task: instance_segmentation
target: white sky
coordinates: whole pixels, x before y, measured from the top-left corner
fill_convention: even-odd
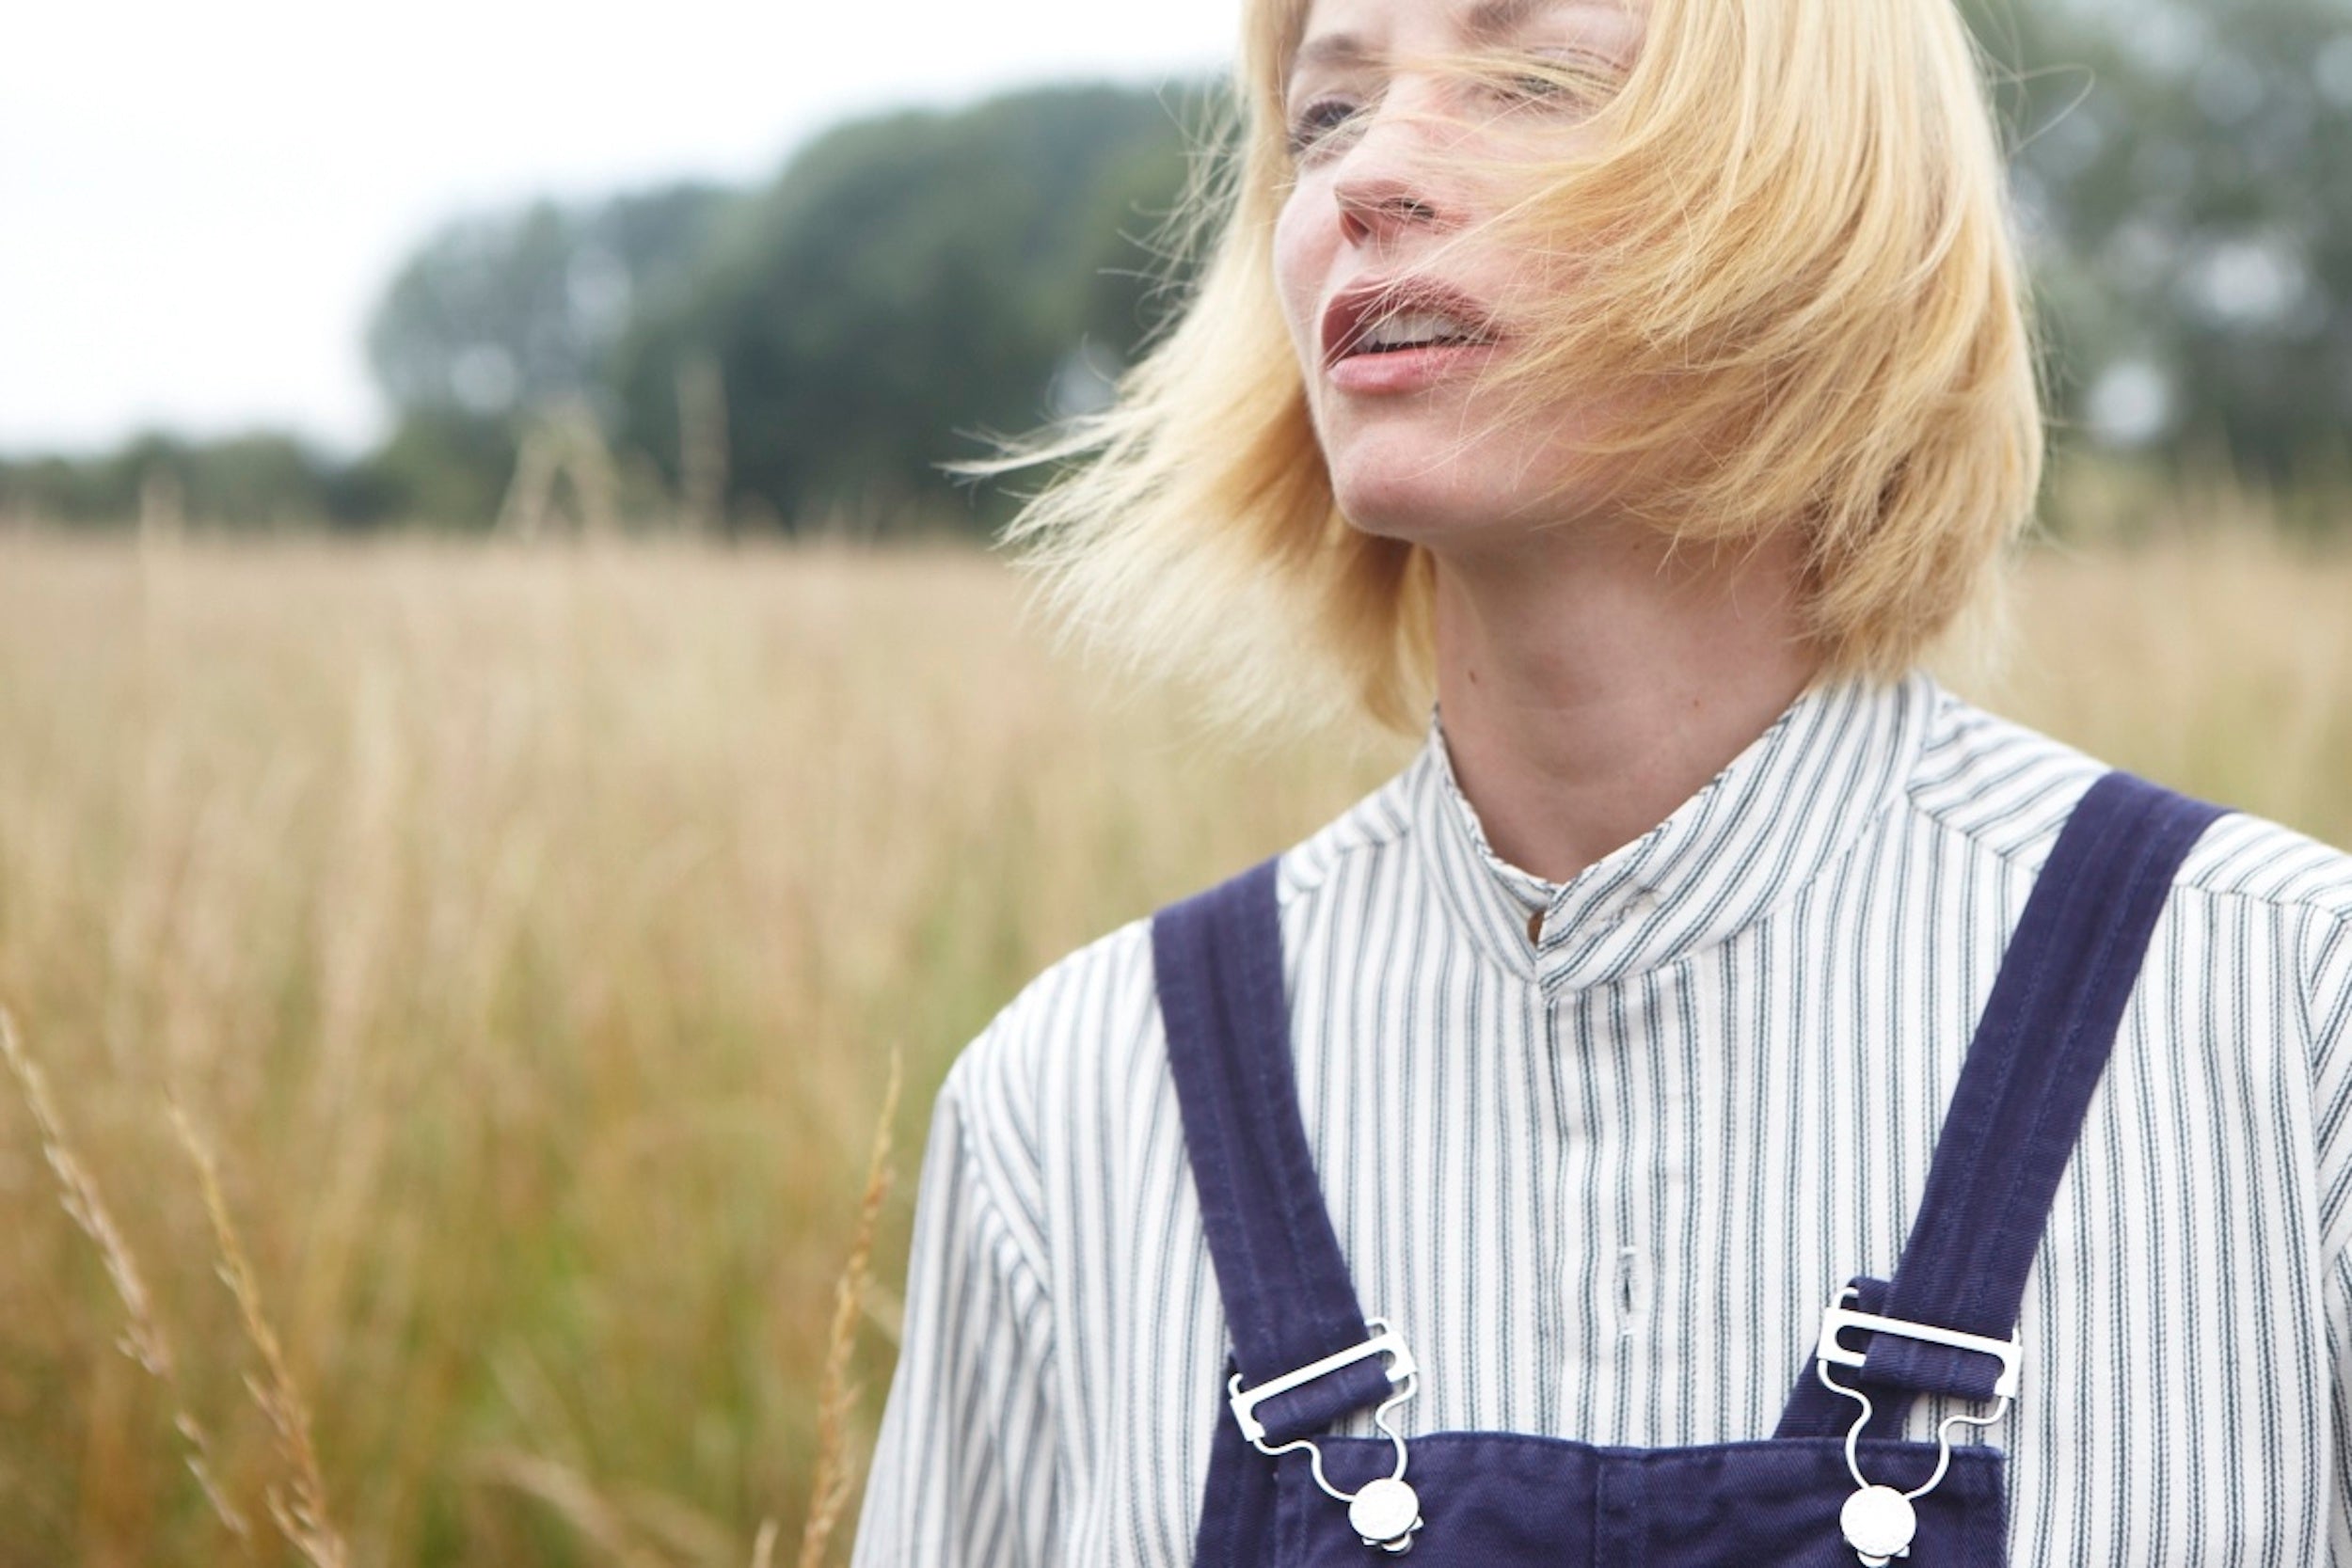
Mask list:
[[[581,198],[682,175],[764,181],[810,133],[849,115],[913,103],[960,103],[1016,85],[1089,76],[1138,80],[1217,69],[1229,58],[1239,0],[1142,5],[1130,0],[660,0],[623,8],[559,0],[405,0],[398,6],[273,0],[8,0],[0,63],[0,453],[90,450],[152,425],[206,436],[263,425],[294,429],[349,451],[381,429],[360,343],[369,309],[409,248],[450,214],[545,194]]]

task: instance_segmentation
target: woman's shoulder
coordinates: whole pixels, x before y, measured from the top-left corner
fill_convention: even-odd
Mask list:
[[[2308,1087],[2309,1127],[2352,1131],[2352,855],[2257,813],[2231,808],[2206,830],[2177,869],[2150,960],[2164,984],[2142,989],[2139,1049],[2167,1056],[2166,1081],[2177,1085],[2268,1083],[2273,1067],[2294,1066]],[[2017,722],[1948,696],[1940,704],[1909,793],[1915,822],[1937,859],[1955,854],[2010,883],[2011,896],[1983,905],[2011,911],[2041,873],[2061,829],[2087,788],[2110,770],[2108,763]],[[2352,1196],[2352,1135],[2324,1135],[2312,1153],[2331,1186]]]
[[[2012,719],[1986,710],[1950,692],[1941,692],[1907,795],[1915,814],[2026,872],[2039,871],[2076,802],[2113,765]],[[2212,800],[2228,811],[2202,837],[2176,875],[2175,887],[2219,898],[2244,899],[2319,920],[2352,921],[2352,854],[2221,798]]]
[[[950,1071],[943,1100],[998,1123],[1015,1143],[1033,1148],[1054,1130],[1129,1106],[1151,1106],[1149,1088],[1166,1078],[1165,1037],[1158,1010],[1152,933],[1152,913],[1126,922],[1051,963],[1024,985],[961,1053]],[[1287,923],[1295,905],[1321,896],[1336,870],[1358,857],[1380,852],[1403,841],[1409,825],[1403,800],[1421,766],[1418,762],[1278,854],[1277,898]]]
[[[2257,998],[2296,1037],[2320,1092],[2352,1117],[2352,855],[2296,829],[2217,799],[2228,811],[2206,831],[2177,870],[2165,917],[2179,953],[2175,981],[2219,1017]],[[2107,763],[2016,721],[1943,694],[1908,793],[1911,809],[1945,845],[2014,877],[2021,892],[2040,872],[2070,814],[2090,785],[2110,769]]]
[[[1065,955],[1028,980],[958,1054],[941,1089],[939,1111],[953,1114],[979,1141],[1034,1157],[1046,1134],[1051,1102],[1066,1095],[1065,1081],[1076,1068],[1118,1057],[1131,1070],[1145,1037],[1156,1024],[1148,917],[1131,921]]]

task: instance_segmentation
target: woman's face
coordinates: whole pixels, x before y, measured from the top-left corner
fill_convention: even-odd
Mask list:
[[[1421,56],[1482,53],[1628,68],[1643,36],[1642,0],[1312,0],[1284,96],[1295,172],[1273,238],[1279,297],[1341,512],[1359,529],[1433,546],[1468,543],[1482,526],[1543,520],[1575,511],[1578,436],[1592,411],[1565,396],[1504,420],[1500,398],[1480,389],[1475,374],[1515,351],[1515,311],[1535,288],[1567,286],[1481,236],[1478,225],[1513,196],[1504,178],[1462,164],[1572,152],[1583,132],[1571,103],[1499,93],[1491,83],[1432,74],[1405,63]]]

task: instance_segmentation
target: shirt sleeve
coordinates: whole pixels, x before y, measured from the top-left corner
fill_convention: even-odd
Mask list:
[[[1053,1320],[1034,1238],[1015,1218],[1023,1208],[1003,1190],[1018,1170],[991,1147],[990,1077],[977,1061],[993,1044],[985,1033],[952,1071],[936,1102],[918,1189],[900,1351],[869,1477],[852,1559],[853,1568],[960,1568],[960,1564],[1040,1568],[1056,1556],[1057,1456],[1061,1446],[1052,1361]]]
[[[2312,943],[2307,1001],[2314,1080],[2313,1115],[2317,1149],[2322,1255],[2326,1275],[2326,1326],[2332,1370],[2331,1408],[2333,1492],[2330,1499],[2328,1560],[2335,1568],[2352,1568],[2352,920],[2340,916],[2317,920]]]
[[[2334,1371],[2331,1396],[2334,1488],[2329,1504],[2328,1562],[2335,1568],[2352,1568],[2352,1259],[2339,1257],[2330,1271],[2327,1301],[2327,1328],[2330,1359]]]

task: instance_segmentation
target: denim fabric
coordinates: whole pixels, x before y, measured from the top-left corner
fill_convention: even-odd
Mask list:
[[[1915,1225],[1892,1281],[1856,1280],[1858,1309],[1998,1338],[2012,1332],[2053,1196],[2103,1070],[2152,930],[2184,857],[2219,811],[2121,774],[2108,774],[2076,806],[2029,898],[1964,1064]],[[1244,1386],[1255,1386],[1361,1343],[1369,1335],[1313,1171],[1292,1069],[1273,860],[1155,917],[1152,932],[1158,990],[1203,1222]],[[1420,1494],[1424,1524],[1410,1555],[1421,1565],[1669,1568],[1844,1568],[1857,1560],[1838,1524],[1853,1484],[1841,1439],[1857,1407],[1821,1386],[1804,1361],[1777,1434],[1767,1440],[1643,1451],[1512,1433],[1440,1433],[1410,1438],[1407,1479]],[[1196,1559],[1202,1568],[1359,1568],[1381,1558],[1351,1529],[1345,1505],[1315,1486],[1304,1450],[1269,1460],[1245,1442],[1220,1390]],[[1883,1410],[1862,1445],[1864,1474],[1902,1490],[1925,1481],[1937,1459],[1934,1444],[1897,1440],[1902,1406],[1919,1390],[1987,1397],[1998,1366],[1993,1357],[1883,1334],[1848,1376],[1873,1384]],[[1971,1445],[1953,1451],[1948,1474],[1915,1502],[1919,1525],[1906,1568],[1997,1568],[2006,1538],[2001,1455]],[[1273,1444],[1316,1433],[1386,1393],[1384,1369],[1366,1360],[1268,1402],[1259,1410]],[[1327,1476],[1343,1493],[1391,1471],[1395,1451],[1386,1440],[1320,1436]]]
[[[1252,1386],[1362,1343],[1370,1337],[1324,1202],[1301,1119],[1292,1065],[1275,890],[1278,860],[1270,860],[1154,919],[1152,933],[1160,998],[1203,1222],[1244,1383]],[[1338,1418],[1376,1402],[1389,1385],[1383,1366],[1368,1360],[1261,1406],[1273,1444],[1326,1429]]]
[[[1499,1433],[1440,1433],[1413,1439],[1407,1479],[1421,1494],[1425,1524],[1406,1560],[1417,1568],[1502,1568],[1516,1564],[1588,1565],[1599,1568],[1856,1568],[1857,1559],[1840,1532],[1838,1512],[1853,1490],[1840,1440],[1768,1440],[1677,1449],[1606,1449],[1556,1439]],[[1957,1451],[1944,1481],[1917,1501],[1919,1528],[1907,1568],[1998,1568],[2005,1531],[2000,1456],[1981,1448]],[[1313,1486],[1303,1451],[1277,1461],[1279,1501],[1271,1538],[1240,1560],[1279,1568],[1364,1568],[1386,1558],[1367,1548],[1349,1528],[1346,1508]],[[1385,1441],[1352,1438],[1323,1441],[1327,1475],[1345,1491],[1391,1470],[1394,1452]],[[1933,1466],[1932,1444],[1864,1444],[1863,1465],[1871,1478],[1915,1485]]]
[[[2172,879],[2196,841],[2222,812],[2116,771],[2094,784],[2069,818],[2021,916],[1957,1084],[1915,1221],[1891,1282],[1859,1281],[1872,1312],[1995,1339],[2012,1333],[2057,1188],[2074,1149]],[[1868,1386],[1879,1407],[1872,1431],[1896,1432],[1912,1395],[1923,1392],[1989,1400],[1999,1370],[1995,1358],[1967,1350],[1888,1336],[1867,1343],[1867,1358],[1840,1380]],[[1793,1394],[1781,1435],[1842,1431],[1854,1407],[1810,1378],[1808,1367]]]

